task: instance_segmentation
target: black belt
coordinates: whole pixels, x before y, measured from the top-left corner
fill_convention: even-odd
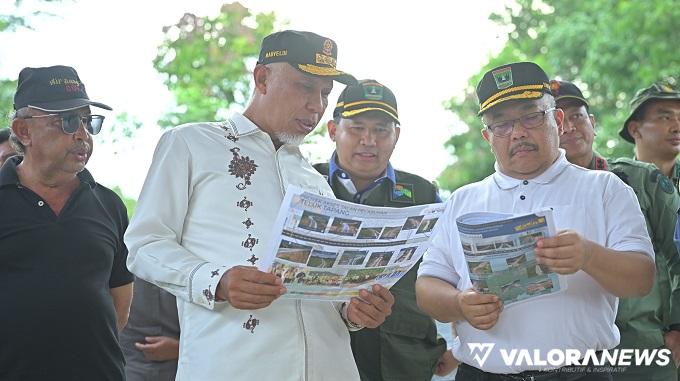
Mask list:
[[[480,379],[487,381],[573,381],[578,380],[588,375],[585,369],[589,366],[568,366],[548,371],[526,371],[514,374],[501,374],[486,372],[461,362],[459,367],[466,373],[474,374]],[[570,372],[569,369],[575,369]],[[460,380],[466,381],[464,378]]]

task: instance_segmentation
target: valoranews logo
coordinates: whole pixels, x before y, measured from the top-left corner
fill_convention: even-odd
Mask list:
[[[617,366],[649,366],[653,364],[664,367],[670,363],[671,353],[670,349],[617,349],[597,351],[589,349],[584,353],[576,349],[551,349],[546,354],[539,350],[517,349],[503,349],[499,351],[505,365],[510,366],[580,366],[591,365],[600,366],[604,365]],[[473,358],[478,364],[481,369],[496,345],[493,343],[467,343],[468,347]]]

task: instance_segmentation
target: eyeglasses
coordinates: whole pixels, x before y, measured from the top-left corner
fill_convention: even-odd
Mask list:
[[[95,135],[100,132],[104,121],[104,116],[100,115],[82,115],[75,113],[69,114],[55,114],[39,115],[22,117],[22,119],[34,119],[50,117],[59,117],[61,120],[61,126],[64,133],[69,134],[74,134],[80,127],[81,123],[85,125],[86,129],[90,134]]]
[[[544,121],[544,115],[557,109],[553,107],[545,110],[531,113],[521,116],[520,118],[493,123],[485,126],[495,137],[504,137],[509,136],[512,132],[516,122],[519,122],[522,127],[526,129],[532,129],[541,126]]]

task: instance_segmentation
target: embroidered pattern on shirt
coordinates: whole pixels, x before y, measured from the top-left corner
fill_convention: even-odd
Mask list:
[[[251,201],[247,200],[247,198],[248,197],[244,196],[243,200],[239,201],[236,205],[241,208],[243,208],[247,213],[248,208],[254,205],[255,204]]]
[[[250,227],[250,226],[254,225],[254,224],[249,217],[244,221],[242,222],[246,227],[248,230]]]
[[[254,333],[254,330],[256,326],[260,325],[260,323],[259,319],[253,318],[253,315],[250,315],[249,319],[244,323],[243,324],[243,328],[247,330],[250,330],[251,333]]]
[[[203,294],[209,302],[215,301],[214,300],[214,296],[212,292],[211,291],[211,286],[207,287],[209,288],[203,290]]]
[[[259,241],[260,240],[256,238],[251,236],[251,234],[248,234],[248,238],[247,238],[242,242],[242,246],[252,251],[252,249]]]
[[[229,150],[234,155],[228,167],[230,174],[238,178],[243,178],[245,181],[236,185],[237,189],[244,190],[247,186],[252,184],[250,178],[255,172],[258,166],[256,163],[247,156],[241,156],[239,153],[240,150],[237,146]]]
[[[260,259],[254,255],[256,254],[252,254],[250,259],[247,260],[247,262],[249,262],[253,265],[255,265],[255,262]]]
[[[219,270],[220,269],[211,271],[211,278],[212,278],[219,275]]]
[[[220,126],[227,134],[225,137],[229,140],[235,143],[240,139],[231,131],[237,131],[235,125],[231,119],[229,119],[220,125]],[[225,124],[229,123],[229,127]]]

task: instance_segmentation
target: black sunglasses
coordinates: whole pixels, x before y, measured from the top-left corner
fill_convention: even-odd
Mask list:
[[[65,134],[74,134],[79,128],[81,124],[84,124],[86,129],[90,134],[95,135],[100,132],[104,121],[104,116],[100,115],[82,115],[75,113],[69,114],[55,114],[39,115],[22,117],[22,119],[33,119],[49,117],[59,117],[62,122],[62,129]]]

